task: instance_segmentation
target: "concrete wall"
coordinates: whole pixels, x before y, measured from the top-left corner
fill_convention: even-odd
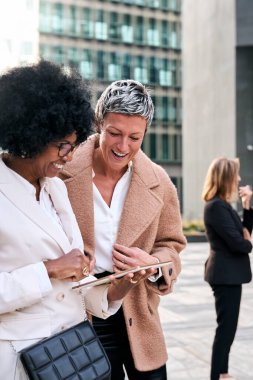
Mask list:
[[[234,158],[236,154],[235,102],[235,0],[184,0],[182,12],[183,38],[182,56],[183,60],[183,193],[184,219],[202,218],[203,204],[201,197],[202,188],[207,169],[210,163],[215,157],[223,155]]]

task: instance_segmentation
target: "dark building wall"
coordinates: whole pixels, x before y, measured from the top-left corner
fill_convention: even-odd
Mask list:
[[[253,146],[253,46],[251,47],[240,47],[236,49],[236,84],[237,82],[236,91],[236,126],[237,156],[240,156],[242,184],[243,185],[247,183],[253,186],[253,151],[249,150],[249,146]]]
[[[241,166],[242,185],[247,183],[253,186],[253,151],[249,150],[250,146],[253,146],[253,0],[236,0],[236,82],[236,130],[237,154],[240,158]]]

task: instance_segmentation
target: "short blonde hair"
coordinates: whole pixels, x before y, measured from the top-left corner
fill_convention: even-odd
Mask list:
[[[235,190],[235,184],[238,178],[239,174],[239,167],[240,167],[238,158],[234,159],[229,159],[225,157],[221,157],[213,160],[208,170],[204,184],[202,195],[203,200],[207,201],[217,196],[226,201],[231,201],[233,197]]]

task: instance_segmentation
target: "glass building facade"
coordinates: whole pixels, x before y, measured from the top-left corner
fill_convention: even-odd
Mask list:
[[[84,78],[91,81],[96,92],[94,96],[94,103],[102,91],[110,82],[120,79],[135,79],[147,85],[151,90],[155,111],[154,120],[146,135],[143,145],[143,149],[151,159],[164,167],[177,187],[180,195],[182,191],[182,176],[181,172],[182,156],[181,107],[181,1],[177,0],[104,0],[97,1],[73,0],[56,1],[49,0],[40,0],[40,56],[60,64],[73,66],[78,69]]]

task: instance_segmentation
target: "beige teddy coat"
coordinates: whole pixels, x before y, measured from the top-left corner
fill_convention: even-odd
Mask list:
[[[173,271],[168,271],[168,267],[163,269],[163,276],[155,284],[148,280],[140,284],[130,291],[124,299],[123,308],[130,345],[136,368],[141,371],[148,371],[161,367],[167,361],[167,351],[158,313],[159,295],[166,295],[172,291],[172,286],[181,269],[179,253],[184,247],[186,242],[182,232],[182,226],[178,198],[175,188],[166,172],[159,166],[154,163],[140,150],[133,160],[133,174],[123,209],[116,242],[129,247],[136,246],[155,256],[161,261],[173,261]],[[77,149],[72,162],[66,165],[62,176],[68,189],[69,197],[83,237],[85,248],[89,253],[94,254],[94,223],[92,177],[92,159],[95,147],[98,146],[98,135],[93,135]]]

